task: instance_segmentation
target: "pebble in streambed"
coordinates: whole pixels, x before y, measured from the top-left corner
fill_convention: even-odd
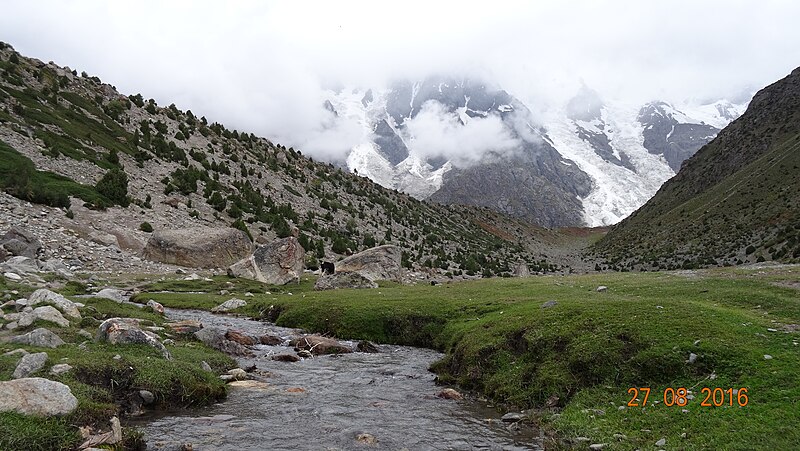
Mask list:
[[[303,450],[307,449],[468,450],[519,450],[544,449],[537,430],[527,427],[511,427],[500,421],[501,413],[467,397],[461,399],[435,384],[435,375],[428,371],[429,365],[443,356],[439,353],[428,349],[380,345],[363,352],[307,357],[295,362],[273,360],[273,356],[296,354],[289,346],[257,344],[251,347],[253,356],[237,357],[240,368],[252,368],[256,381],[235,382],[226,401],[209,407],[178,412],[149,413],[130,424],[141,427],[149,450],[174,450],[190,443],[193,450]],[[287,345],[290,338],[300,336],[300,331],[233,317],[213,315],[198,311],[176,311],[167,309],[167,315],[174,320],[199,320],[204,326],[231,329],[253,336],[268,335],[282,337]],[[356,343],[340,342],[355,349]],[[436,396],[444,392],[449,396]]]

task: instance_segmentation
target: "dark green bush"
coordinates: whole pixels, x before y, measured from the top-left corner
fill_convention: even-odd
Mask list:
[[[128,195],[128,177],[122,170],[115,168],[110,170],[104,175],[102,179],[97,182],[96,187],[97,192],[109,200],[111,203],[127,207],[130,202]]]

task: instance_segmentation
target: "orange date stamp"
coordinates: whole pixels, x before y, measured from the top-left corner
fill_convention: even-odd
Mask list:
[[[721,388],[710,388],[706,387],[701,390],[704,399],[700,402],[700,406],[705,407],[720,407],[725,405],[732,406],[737,405],[741,407],[747,406],[749,401],[748,393],[748,389],[743,387],[738,389],[730,388],[725,389]],[[694,398],[690,391],[683,387],[674,388],[668,387],[663,390],[662,395],[664,405],[670,407],[675,406],[682,407],[688,405],[690,401]],[[645,407],[651,394],[651,388],[647,387],[630,387],[627,392],[631,397],[627,404],[628,407]]]

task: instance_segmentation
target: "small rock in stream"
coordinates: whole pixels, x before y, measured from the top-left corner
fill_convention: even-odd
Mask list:
[[[451,388],[446,388],[439,392],[436,396],[443,399],[454,400],[463,400],[463,395],[457,391]]]
[[[502,416],[501,420],[504,422],[517,422],[522,420],[526,417],[525,416],[524,414],[520,413],[509,412]]]
[[[287,362],[296,362],[300,361],[300,357],[296,355],[292,354],[279,354],[274,356],[273,355],[272,360],[276,361]]]
[[[377,345],[365,340],[358,342],[356,349],[357,352],[368,353],[379,353],[380,351]]]
[[[362,433],[357,436],[356,439],[357,442],[368,445],[374,445],[378,443],[378,441],[376,437],[370,434],[366,433]]]

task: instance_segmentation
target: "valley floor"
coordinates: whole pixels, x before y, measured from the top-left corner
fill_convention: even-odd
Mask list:
[[[233,297],[247,300],[247,304],[233,312],[342,338],[441,349],[446,356],[432,367],[442,383],[453,384],[506,405],[529,409],[529,419],[547,431],[550,449],[616,449],[794,449],[800,440],[800,265],[764,265],[747,267],[655,273],[610,273],[483,280],[414,286],[384,284],[375,289],[313,292],[313,277],[304,277],[300,285],[276,287],[220,276],[192,281],[178,275],[112,275],[102,283],[137,290],[134,302],[158,301],[166,307],[210,309]],[[70,347],[51,356],[51,364],[63,357],[76,361],[75,367],[92,368],[99,373],[116,367],[111,356],[119,352],[149,375],[152,352],[136,347],[132,353],[110,345],[90,344],[101,362],[94,365]],[[62,379],[79,393],[81,416],[109,415],[113,399],[96,399],[96,393],[79,371]],[[176,357],[169,374],[210,358],[223,371],[226,360],[212,351],[181,341],[170,347]],[[84,300],[93,307],[92,317],[138,314],[127,305]],[[32,437],[50,423],[27,424],[16,415],[0,416],[0,430],[10,430],[23,423]],[[168,378],[151,377],[138,380],[165,401],[169,400]],[[66,340],[77,339],[78,328],[95,324],[95,318],[70,327]],[[11,357],[0,358],[2,380],[10,377]],[[56,422],[64,438],[57,443],[69,442],[72,436],[63,420]],[[204,376],[196,381],[209,389],[218,387]],[[60,290],[69,296],[77,293],[74,283]],[[19,285],[7,284],[1,288],[23,290]],[[642,387],[651,389],[646,404]],[[159,318],[145,315],[159,325]]]
[[[445,352],[445,358],[432,367],[442,381],[473,389],[494,400],[524,408],[536,408],[531,418],[550,432],[550,447],[586,449],[590,444],[604,444],[603,449],[793,449],[800,444],[800,283],[800,266],[768,265],[735,268],[657,273],[618,273],[483,280],[428,286],[384,285],[375,290],[312,292],[313,280],[267,292],[256,285],[238,288],[254,293],[240,313],[339,337],[435,348]],[[232,296],[240,282],[214,278],[213,282],[163,281],[145,287],[139,300],[154,299],[173,308],[209,308]],[[673,399],[672,392],[685,387],[687,398]],[[629,389],[651,388],[645,406],[642,391],[634,392]]]

